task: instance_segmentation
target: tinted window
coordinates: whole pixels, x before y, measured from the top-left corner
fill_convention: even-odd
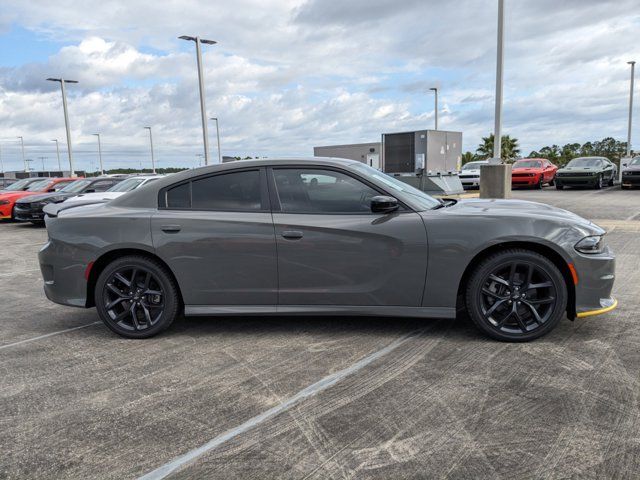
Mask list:
[[[207,210],[261,210],[260,172],[255,170],[216,175],[192,181],[192,208]]]
[[[58,191],[62,189],[74,181],[70,180],[69,181],[65,181],[57,182],[54,186],[54,191]]]
[[[328,170],[302,169],[273,169],[279,199],[283,211],[291,213],[370,213],[370,199],[379,194],[376,190],[345,174]]]
[[[168,190],[166,194],[166,203],[168,208],[189,208],[191,205],[191,183],[186,183],[181,185],[174,187]]]
[[[93,190],[96,192],[103,192],[107,190],[113,186],[115,182],[111,180],[104,180],[102,181],[98,181],[89,186],[88,190]]]

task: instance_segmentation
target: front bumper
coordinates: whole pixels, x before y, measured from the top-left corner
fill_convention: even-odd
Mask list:
[[[44,218],[43,205],[40,203],[15,203],[14,213],[15,219],[19,221],[40,222],[44,222]]]
[[[622,186],[628,187],[629,186],[640,186],[640,172],[636,173],[638,174],[629,175],[631,174],[624,174],[623,172],[622,179]]]
[[[10,219],[12,216],[13,203],[12,205],[11,203],[9,204],[0,205],[0,219]]]
[[[539,184],[540,180],[540,175],[528,176],[521,175],[523,176],[512,175],[512,186],[535,186]]]
[[[597,185],[598,179],[598,175],[590,176],[586,175],[584,176],[556,176],[555,181],[556,185],[565,186],[584,186],[593,187]]]
[[[576,317],[581,318],[606,313],[612,310],[617,306],[617,301],[611,296],[615,279],[615,258],[612,252],[607,248],[602,254],[592,255],[577,254],[574,258],[574,266],[579,282],[575,285],[576,301]]]
[[[465,177],[459,176],[460,181],[464,189],[465,188],[479,188],[480,182],[480,178],[478,177]]]

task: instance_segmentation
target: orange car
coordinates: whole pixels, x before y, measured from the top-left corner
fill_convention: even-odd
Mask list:
[[[51,178],[44,178],[30,184],[26,190],[5,190],[0,193],[0,219],[13,219],[13,209],[16,201],[21,198],[32,195],[49,192],[54,192],[59,190],[78,178],[53,177]]]

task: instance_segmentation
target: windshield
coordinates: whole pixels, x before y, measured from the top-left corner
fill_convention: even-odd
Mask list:
[[[91,180],[78,180],[71,183],[59,191],[62,192],[67,192],[76,193],[81,191],[88,186],[91,182]]]
[[[483,162],[470,162],[464,165],[463,164],[462,170],[475,170],[481,168],[479,167],[485,163]]]
[[[432,208],[441,204],[441,202],[421,191],[397,179],[379,171],[365,164],[354,164],[353,168],[363,173],[368,177],[371,177],[384,184],[390,187],[391,191],[398,191],[407,194],[423,208],[428,209]]]
[[[541,162],[540,161],[532,160],[521,160],[523,161],[518,161],[514,163],[513,168],[541,168],[542,166]]]
[[[139,186],[144,182],[144,179],[136,178],[131,178],[118,183],[117,183],[106,191],[111,192],[127,192],[133,190]]]
[[[51,181],[47,179],[39,181],[35,182],[34,182],[30,184],[26,191],[33,192],[37,192],[43,190],[50,182]]]
[[[631,162],[627,165],[632,166],[640,166],[640,157],[635,157],[635,158],[631,160]]]
[[[6,191],[20,191],[24,190],[25,187],[31,183],[35,181],[34,180],[29,178],[30,179],[23,179],[13,183],[13,184],[10,185],[3,189]]]
[[[597,167],[601,166],[602,159],[598,158],[580,157],[581,158],[576,158],[570,161],[567,165],[567,167]]]

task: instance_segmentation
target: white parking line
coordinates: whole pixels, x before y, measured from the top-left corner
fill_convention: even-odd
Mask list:
[[[0,345],[0,350],[19,345],[39,340],[53,336],[68,332],[85,328],[94,325],[102,323],[101,321],[97,321],[91,323],[59,331],[54,332],[47,334],[35,337],[4,345]]]
[[[381,357],[393,351],[412,338],[418,335],[422,330],[412,332],[394,341],[385,347],[365,357],[348,367],[325,377],[319,381],[298,392],[293,396],[274,407],[250,419],[238,426],[218,436],[201,446],[142,476],[138,480],[158,480],[166,477],[176,470],[239,435],[251,429],[261,423],[281,413],[286,411],[299,402],[329,388],[344,378],[360,370]]]

